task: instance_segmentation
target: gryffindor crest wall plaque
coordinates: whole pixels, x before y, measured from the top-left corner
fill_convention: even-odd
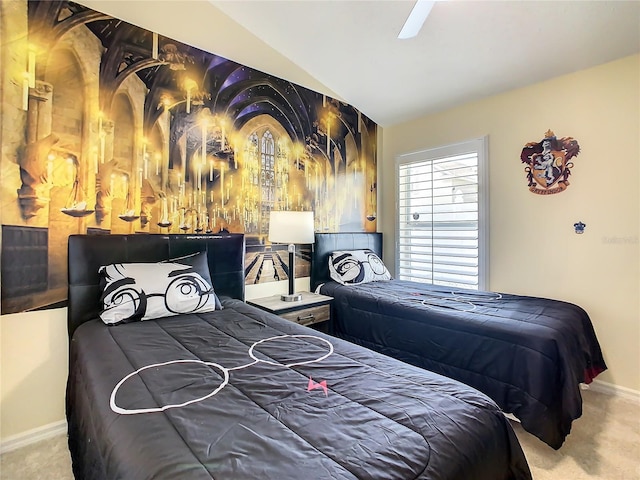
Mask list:
[[[529,190],[534,193],[543,195],[559,193],[565,190],[569,185],[568,177],[571,173],[570,169],[575,165],[569,160],[579,154],[580,148],[577,141],[571,137],[557,138],[552,130],[548,130],[541,142],[530,142],[526,144],[521,153],[521,161],[526,164],[525,171],[527,175]]]

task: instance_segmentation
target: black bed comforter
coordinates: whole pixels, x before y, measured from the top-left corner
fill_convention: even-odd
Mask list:
[[[582,405],[579,383],[588,383],[606,367],[590,318],[583,309],[573,304],[547,299],[461,289],[397,280],[390,280],[351,286],[330,282],[321,286],[320,293],[334,297],[334,329],[337,336],[407,362],[458,380],[474,387],[488,395],[507,413],[515,414],[525,429],[556,449],[562,445],[571,428],[572,421],[582,415]]]
[[[76,478],[83,479],[373,479],[527,479],[531,476],[524,456],[510,425],[493,401],[470,387],[279,318],[235,300],[223,300],[224,310],[201,315],[189,315],[108,327],[98,321],[89,321],[76,330],[71,343],[67,403],[70,447]]]

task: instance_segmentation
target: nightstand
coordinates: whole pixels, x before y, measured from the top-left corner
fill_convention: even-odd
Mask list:
[[[275,314],[281,317],[305,326],[324,327],[320,329],[326,332],[331,319],[331,303],[334,299],[328,296],[307,292],[297,292],[302,294],[302,298],[300,301],[288,302],[281,300],[281,295],[279,294],[268,297],[247,300],[246,303]],[[325,324],[320,326],[321,322]]]

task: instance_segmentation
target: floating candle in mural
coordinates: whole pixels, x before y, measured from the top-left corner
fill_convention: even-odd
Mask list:
[[[26,73],[25,71],[23,80],[22,99],[22,109],[26,111],[28,110],[29,94],[29,75],[27,71]]]
[[[184,83],[186,92],[186,113],[189,114],[191,113],[191,109],[193,96],[193,90],[197,88],[196,82],[189,78],[187,78]]]
[[[54,153],[50,153],[47,158],[47,181],[49,185],[53,185],[53,173],[54,161],[56,157]]]
[[[35,68],[36,54],[35,48],[31,43],[28,48],[28,70],[27,68],[29,82],[28,84],[29,88],[36,88],[35,76],[36,66]]]
[[[168,200],[165,194],[162,198],[162,204],[160,220],[157,225],[162,228],[166,228],[171,227],[172,223],[169,218]]]
[[[189,226],[186,223],[185,207],[181,209],[180,218],[180,224],[179,228],[182,230],[188,230]]]
[[[201,142],[201,162],[204,164],[206,160],[206,156],[207,154],[206,150],[207,142],[207,131],[208,123],[205,118],[202,123],[202,130],[201,134],[202,138]]]
[[[98,115],[98,133],[100,145],[100,164],[104,164],[105,159],[106,137],[106,133],[103,127],[103,113],[101,110]]]
[[[158,59],[158,34],[154,31],[152,34],[152,58],[154,59]]]
[[[179,172],[177,178],[178,194],[178,198],[177,200],[179,205],[182,205],[184,202],[184,198],[185,190],[184,185],[182,182],[182,177],[180,173]]]
[[[220,191],[221,201],[224,202],[224,166],[222,162],[220,162]]]
[[[72,158],[71,157],[67,157],[66,161],[67,175],[67,179],[74,179],[75,177],[75,171],[74,162]]]
[[[91,155],[93,159],[93,164],[94,172],[97,173],[99,168],[99,161],[98,148],[94,145],[91,149]]]
[[[330,143],[331,127],[329,117],[327,117],[327,133],[326,150],[326,154],[328,158],[330,155]]]

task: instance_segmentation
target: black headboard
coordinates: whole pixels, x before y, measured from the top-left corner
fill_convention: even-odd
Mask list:
[[[68,242],[68,310],[67,317],[69,338],[79,325],[89,320],[97,318],[101,306],[99,304],[100,292],[98,270],[100,266],[115,263],[154,262],[172,259],[206,250],[212,281],[216,294],[244,300],[244,263],[245,243],[244,234],[211,235],[161,234],[142,234],[114,235],[70,235]]]
[[[315,291],[316,287],[320,284],[331,280],[329,275],[328,264],[328,259],[331,252],[338,250],[352,250],[369,249],[373,251],[382,259],[382,234],[375,232],[356,232],[352,233],[315,233],[315,242],[312,247],[312,254],[310,284],[311,291]]]

